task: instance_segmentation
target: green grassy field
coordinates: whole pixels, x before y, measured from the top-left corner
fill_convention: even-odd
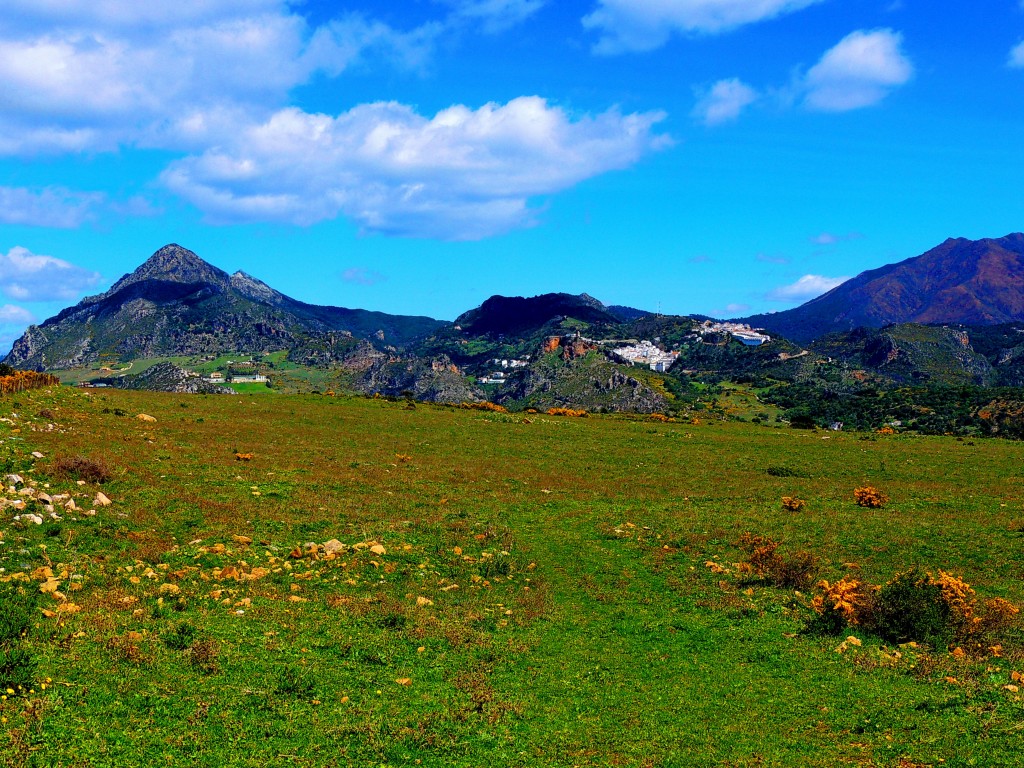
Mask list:
[[[1000,597],[1024,605],[1024,473],[1019,442],[801,431],[734,422],[668,423],[625,417],[573,418],[485,412],[348,397],[185,396],[121,391],[82,392],[63,387],[0,400],[0,469],[34,479],[48,494],[73,493],[78,507],[40,525],[13,523],[14,509],[0,511],[0,622],[31,605],[26,635],[7,644],[35,662],[30,684],[0,700],[0,765],[743,766],[1017,766],[1023,762],[1024,708],[1014,672],[1024,672],[1024,642],[1015,626],[995,649],[955,655],[950,648],[888,644],[858,626],[833,636],[809,632],[815,588],[779,588],[742,570],[744,533],[771,537],[784,553],[811,552],[829,583],[846,576],[877,585],[912,567],[961,575],[983,599]],[[80,456],[105,465],[110,479],[80,485],[65,459]],[[852,490],[868,483],[891,497],[880,510],[855,506]],[[781,508],[783,495],[807,501],[798,513]],[[108,508],[93,504],[97,489],[114,501]]]

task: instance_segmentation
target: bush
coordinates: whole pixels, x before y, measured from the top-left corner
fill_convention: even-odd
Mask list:
[[[97,484],[101,484],[111,479],[114,474],[103,460],[90,458],[79,455],[70,457],[59,457],[54,461],[52,469],[53,474],[59,477],[81,480]]]
[[[889,501],[888,496],[879,490],[871,486],[865,486],[854,489],[854,495],[855,501],[858,506],[869,508],[881,508]]]
[[[790,427],[794,429],[803,429],[812,430],[816,429],[816,424],[814,420],[811,416],[804,414],[795,414],[790,419]]]
[[[803,510],[806,505],[805,501],[796,497],[784,496],[781,501],[784,509],[795,512]]]
[[[552,407],[547,410],[547,415],[556,416],[581,417],[585,417],[589,416],[588,412],[584,409],[575,409],[559,407]]]
[[[214,640],[203,640],[194,642],[189,650],[189,660],[192,666],[204,673],[209,675],[217,673],[220,670],[217,661],[219,654],[219,646]]]
[[[18,595],[13,589],[7,588],[0,592],[0,648],[9,647],[18,642],[31,627],[32,611],[34,607],[34,599]]]
[[[781,588],[806,589],[810,587],[818,571],[818,560],[810,553],[802,551],[786,557],[777,553],[779,544],[769,538],[746,533],[740,538],[740,546],[749,553],[743,569],[774,586]]]
[[[830,634],[836,634],[848,625],[857,625],[865,622],[871,612],[871,601],[858,580],[845,578],[831,584],[823,580],[818,585],[823,592],[813,598],[812,607],[819,618],[816,621],[819,629]]]
[[[197,629],[186,621],[176,626],[172,632],[163,637],[163,642],[169,649],[181,651],[190,649],[197,638]]]
[[[28,650],[14,648],[0,651],[0,688],[23,689],[28,689],[32,688],[36,667],[36,660]]]
[[[903,643],[912,641],[925,642],[937,649],[947,647],[954,637],[954,614],[949,603],[943,594],[943,587],[915,569],[898,575],[880,589],[875,599],[874,632],[884,639],[894,643]]]
[[[315,692],[315,681],[308,670],[292,665],[288,665],[279,673],[276,689],[277,694],[310,698]]]

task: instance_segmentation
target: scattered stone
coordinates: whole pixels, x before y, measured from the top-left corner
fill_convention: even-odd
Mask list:
[[[336,539],[332,539],[322,544],[326,554],[335,554],[346,551],[348,546]]]
[[[370,548],[371,552],[377,555],[386,555],[386,550],[383,545],[379,544],[373,544]]]
[[[232,540],[236,543],[242,545],[248,545],[252,543],[252,538],[247,536],[241,535],[233,535]]]
[[[110,506],[112,503],[110,499],[106,495],[101,492],[97,492],[92,505],[102,507]]]
[[[44,458],[44,454],[38,451],[31,452],[31,456],[37,459],[41,459]]]
[[[35,498],[38,501],[45,504],[52,504],[54,500],[49,494],[43,493],[38,493]]]
[[[4,481],[11,485],[15,485],[24,484],[24,480],[20,475],[16,474],[7,474]]]
[[[422,595],[417,597],[416,602],[417,607],[423,608],[431,606],[435,603],[431,600]]]
[[[29,514],[16,515],[13,519],[15,521],[20,521],[24,523],[33,523],[40,526],[43,522],[43,518],[38,515],[29,513]]]
[[[143,413],[139,413],[136,417],[139,421],[152,423],[157,421],[156,418],[148,414]]]

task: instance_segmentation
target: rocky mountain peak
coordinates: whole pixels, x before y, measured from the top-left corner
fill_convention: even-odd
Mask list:
[[[229,274],[206,262],[193,252],[176,244],[168,244],[157,251],[133,272],[121,278],[111,289],[109,293],[114,293],[130,285],[147,280],[155,280],[187,284],[200,283],[214,284],[223,286],[230,282]]]

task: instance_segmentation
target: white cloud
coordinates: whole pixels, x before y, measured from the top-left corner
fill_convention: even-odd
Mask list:
[[[1024,68],[1024,40],[1011,50],[1008,63],[1009,66],[1015,68]]]
[[[772,301],[795,302],[807,301],[831,290],[849,279],[848,277],[828,277],[819,275],[807,274],[792,284],[775,288],[767,294],[765,298]]]
[[[857,232],[851,232],[844,234],[837,234],[829,232],[823,232],[809,239],[814,244],[825,246],[864,238],[862,234]]]
[[[429,57],[443,24],[432,21],[408,32],[350,13],[314,29],[281,0],[188,0],[171,4],[113,0],[97,3],[51,0],[36,3],[14,0],[15,6],[0,25],[0,154],[62,153],[89,150],[109,151],[127,143],[173,149],[196,148],[233,132],[239,120],[262,119],[287,102],[290,91],[320,71],[332,77],[368,57],[380,57],[399,67],[420,68]]]
[[[60,187],[50,187],[37,191],[25,188],[0,186],[0,224],[36,226],[59,228],[75,228],[94,217],[95,208],[104,201],[105,196],[99,193],[86,193],[73,191]]]
[[[66,261],[50,256],[34,254],[22,247],[16,246],[5,255],[0,253],[0,293],[18,301],[43,302],[76,300],[99,284],[102,278],[98,273],[78,267]]]
[[[504,105],[488,104],[475,110],[458,104],[427,118],[396,102],[362,105],[336,117],[290,109],[279,111],[269,120],[239,133],[232,142],[171,164],[161,177],[166,186],[204,211],[211,222],[282,221],[307,225],[344,214],[369,231],[398,235],[474,240],[534,224],[536,212],[529,204],[532,198],[552,194],[599,174],[632,165],[643,156],[666,145],[670,139],[653,133],[653,127],[663,116],[659,113],[621,115],[617,110],[576,119],[538,97],[520,97]]]
[[[387,277],[378,272],[362,267],[354,267],[343,270],[341,274],[341,278],[344,282],[366,286],[371,286],[387,280]]]
[[[453,20],[475,22],[480,23],[485,32],[494,33],[504,31],[524,21],[542,8],[548,0],[439,0],[452,8]]]
[[[736,120],[744,109],[759,98],[757,91],[736,78],[719,80],[704,93],[693,110],[692,115],[707,126],[713,126]]]
[[[839,112],[862,108],[878,103],[894,89],[908,82],[914,74],[913,65],[901,50],[902,35],[889,28],[870,31],[858,30],[848,35],[825,54],[817,64],[809,70],[803,79],[802,86],[806,92],[804,103],[808,108],[820,111]]]
[[[31,312],[19,306],[8,304],[0,306],[0,324],[21,324],[26,325],[33,322],[34,318]]]
[[[616,54],[631,51],[646,51],[662,46],[673,33],[721,33],[744,25],[769,19],[800,10],[824,0],[598,0],[598,8],[583,18],[583,27],[600,32],[601,37],[595,47],[595,52],[603,54]]]
[[[4,24],[19,29],[30,29],[42,27],[74,27],[92,25],[141,31],[173,25],[209,23],[246,14],[255,14],[263,12],[284,12],[288,5],[287,0],[176,0],[172,3],[156,2],[143,3],[132,0],[91,0],[87,3],[80,0],[5,0]]]

